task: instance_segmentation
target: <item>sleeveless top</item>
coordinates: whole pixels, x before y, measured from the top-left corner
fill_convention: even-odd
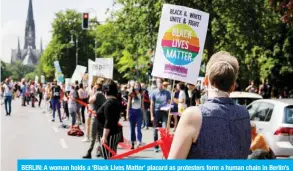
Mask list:
[[[142,95],[140,94],[138,94],[137,97],[132,97],[131,104],[131,109],[141,109],[142,107],[142,100],[141,102],[142,98]]]
[[[231,98],[215,98],[213,99],[208,99],[200,108],[202,115],[202,124],[199,135],[195,143],[192,144],[190,151],[188,155],[187,159],[247,159],[249,154],[249,150],[251,143],[251,138],[250,119],[249,114],[247,110],[244,106],[236,105]]]

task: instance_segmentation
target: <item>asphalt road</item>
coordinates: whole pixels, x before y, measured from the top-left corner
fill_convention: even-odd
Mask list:
[[[11,116],[5,116],[4,105],[1,105],[1,129],[2,133],[1,146],[1,158],[2,170],[7,171],[15,171],[17,168],[17,159],[81,159],[86,152],[90,144],[82,141],[85,137],[74,137],[66,135],[68,129],[60,128],[60,123],[56,122],[51,122],[51,116],[47,113],[43,113],[43,109],[37,107],[33,108],[29,106],[25,107],[20,107],[20,100],[13,100],[12,105],[13,106]],[[162,153],[155,153],[153,149],[149,149],[133,155],[128,159],[162,159]],[[153,135],[151,127],[149,130],[143,130],[143,140],[145,143],[149,143],[153,141],[152,135]],[[121,122],[124,126],[124,134],[125,138],[129,139],[129,126],[128,122]],[[124,152],[126,151],[119,147],[118,154]],[[95,152],[93,152],[93,157],[95,156]]]
[[[1,154],[1,170],[6,171],[15,171],[17,168],[17,159],[81,159],[86,152],[90,144],[82,141],[85,137],[74,137],[66,135],[68,129],[60,128],[60,123],[56,122],[52,123],[50,113],[43,113],[43,109],[37,107],[32,109],[30,106],[24,107],[20,107],[20,100],[15,100],[11,103],[13,107],[11,116],[5,116],[4,105],[1,105]],[[162,159],[162,153],[154,153],[153,149],[148,149],[129,157],[128,159]],[[151,128],[148,130],[143,130],[143,140],[145,143],[149,143],[153,141],[153,133]],[[124,134],[125,138],[129,139],[129,123],[121,121],[124,126]],[[119,147],[118,154],[127,151]],[[95,152],[93,152],[93,157],[94,157]]]

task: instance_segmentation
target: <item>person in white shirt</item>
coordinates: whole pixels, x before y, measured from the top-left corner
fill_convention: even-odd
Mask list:
[[[186,107],[186,98],[185,87],[184,83],[180,82],[182,83],[179,83],[179,89],[180,89],[178,101],[178,112],[182,114],[184,111]]]
[[[3,93],[5,106],[6,116],[10,116],[11,114],[11,109],[12,95],[13,95],[12,91],[13,87],[12,83],[10,79],[6,79],[4,84],[3,87],[3,91],[2,89]]]
[[[132,144],[131,145],[131,149],[134,149],[135,142],[138,141],[137,146],[138,147],[140,147],[142,144],[142,134],[141,129],[143,117],[143,113],[142,112],[144,109],[144,102],[143,104],[144,99],[143,99],[141,86],[139,82],[136,82],[132,88],[132,89],[130,92],[128,99],[127,111],[126,113],[128,121],[129,119],[130,125],[130,135]],[[137,135],[135,129],[137,126]]]

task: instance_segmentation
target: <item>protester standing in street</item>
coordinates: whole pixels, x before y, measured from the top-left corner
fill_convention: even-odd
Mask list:
[[[72,127],[76,124],[76,120],[77,112],[76,114],[77,106],[77,102],[75,100],[77,96],[77,92],[75,90],[75,86],[73,85],[71,85],[71,89],[68,97],[68,104],[69,114],[71,115],[72,121]]]
[[[30,87],[30,94],[31,102],[33,109],[35,106],[35,97],[36,91],[35,84],[32,80]]]
[[[97,113],[106,100],[105,96],[102,91],[103,79],[99,79],[96,84],[96,93],[91,96],[89,100],[89,103],[93,105],[94,109],[94,113],[91,115],[92,119],[91,132],[91,142],[90,147],[87,152],[87,154],[82,158],[88,158],[88,159],[92,158],[92,156],[91,154],[98,136],[102,136],[103,135],[98,135],[98,118]],[[97,156],[100,156],[101,154],[101,147],[98,147],[98,152]]]
[[[129,93],[127,89],[127,88],[126,84],[123,88],[122,92],[121,93],[122,99],[121,104],[122,116],[124,119],[125,122],[127,120],[126,116],[126,112],[128,100],[128,97]]]
[[[149,127],[150,113],[150,100],[149,93],[145,84],[143,82],[141,85],[142,89],[142,93],[144,105],[143,117],[143,121],[142,130],[145,126],[148,131]]]
[[[45,101],[46,99],[45,109],[47,109],[47,111],[51,111],[49,110],[52,109],[52,105],[51,101],[52,95],[52,88],[50,83],[48,83],[45,92],[46,90],[45,95]]]
[[[86,142],[90,142],[91,138],[91,132],[92,128],[91,123],[92,117],[94,117],[92,113],[95,112],[94,104],[90,103],[89,103],[88,107],[88,111],[89,117],[87,118],[86,125],[86,133],[85,138],[81,141]],[[88,92],[89,96],[89,101],[91,97],[95,97],[97,90],[98,85],[95,85],[94,87],[93,85],[91,91],[89,88]]]
[[[183,82],[180,82],[178,85],[179,90],[178,105],[178,112],[181,114],[183,114],[184,110],[185,112],[186,106],[186,97],[185,86]]]
[[[26,95],[26,102],[28,106],[31,99],[30,94],[30,89],[31,81],[29,81],[26,85],[26,92],[25,97]]]
[[[194,85],[190,84],[187,84],[188,91],[187,95],[188,93],[188,97],[186,102],[187,106],[187,107],[194,106],[198,106],[200,104],[201,94],[200,90]]]
[[[78,102],[77,104],[77,112],[76,110],[77,114],[77,121],[78,125],[79,125],[83,124],[81,122],[81,107],[82,107]],[[75,83],[75,89],[78,95],[76,99],[79,100],[80,100],[80,97],[78,93],[79,91],[79,81],[76,80]]]
[[[22,79],[21,84],[21,96],[22,106],[26,106],[26,84],[25,79]]]
[[[143,117],[142,111],[144,111],[144,106],[142,93],[141,86],[139,82],[136,82],[132,88],[132,90],[129,95],[128,99],[127,112],[127,119],[129,120],[130,124],[130,128],[131,140],[132,144],[131,145],[131,149],[134,149],[135,143],[137,139],[138,143],[137,141],[137,147],[140,147],[142,144],[142,134],[141,129]],[[136,133],[135,128],[137,128],[137,136]]]
[[[121,126],[117,125],[120,118],[121,105],[117,99],[118,90],[117,86],[115,82],[111,80],[107,80],[103,85],[103,92],[105,93],[106,99],[105,103],[103,104],[97,112],[98,118],[98,134],[100,138],[101,145],[102,155],[104,159],[110,159],[113,155],[112,153],[103,146],[103,144],[106,144],[111,149],[115,152],[117,152],[117,148],[118,144],[123,138],[122,131],[123,133]]]
[[[38,92],[37,90],[39,97],[39,101],[38,106],[41,107],[41,103],[43,99],[44,90],[43,85],[42,83],[39,83]]]
[[[82,83],[80,83],[79,86],[78,94],[81,101],[85,103],[89,102],[88,101],[87,97],[87,93],[85,89],[84,88]],[[86,106],[82,105],[81,106],[81,113],[82,123],[85,124],[85,110]]]
[[[56,110],[57,110],[60,122],[62,123],[61,112],[60,110],[61,106],[61,91],[62,91],[60,86],[57,84],[57,80],[54,80],[53,83],[53,85],[51,89],[52,95],[51,102],[53,111],[53,115],[52,122],[55,122],[55,114]]]
[[[254,81],[251,81],[250,84],[245,90],[250,93],[256,93],[256,89],[254,83]]]
[[[165,111],[161,110],[161,108],[169,104],[170,104],[171,96],[170,92],[164,89],[163,84],[163,80],[158,78],[156,81],[157,85],[157,89],[152,92],[151,99],[150,111],[151,113],[151,120],[153,121],[154,133],[154,141],[157,141],[158,139],[158,130],[156,129],[159,125],[159,122],[162,122],[162,126],[165,128],[167,123],[168,117],[168,111]],[[155,148],[155,152],[159,152],[159,148],[157,145]]]
[[[207,93],[208,99],[204,104],[199,107],[191,107],[187,109],[181,117],[174,137],[168,159],[247,159],[251,142],[250,119],[247,109],[243,106],[235,104],[233,100],[229,98],[229,94],[234,91],[239,70],[239,65],[237,59],[226,52],[219,52],[212,56],[207,65],[205,83],[208,87]]]
[[[5,84],[4,82],[2,93],[3,91],[4,100],[6,115],[6,116],[10,116],[11,114],[12,108],[11,110],[12,96],[13,95],[12,92],[13,86],[10,78],[9,78],[5,80]]]
[[[64,93],[64,95],[62,99],[62,104],[64,113],[63,114],[64,117],[67,121],[69,118],[69,114],[70,116],[68,105],[68,101],[70,97],[69,96],[71,89],[72,86],[70,86],[69,85],[69,90],[67,90],[68,87],[64,85],[66,84],[64,82],[62,85],[62,90]],[[64,115],[65,112],[65,117]]]

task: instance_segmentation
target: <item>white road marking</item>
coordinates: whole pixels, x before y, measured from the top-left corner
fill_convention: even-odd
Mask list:
[[[62,147],[62,148],[67,149],[68,147],[64,139],[60,139],[60,143]]]
[[[52,127],[55,133],[56,131],[56,133],[60,131],[55,127]]]

